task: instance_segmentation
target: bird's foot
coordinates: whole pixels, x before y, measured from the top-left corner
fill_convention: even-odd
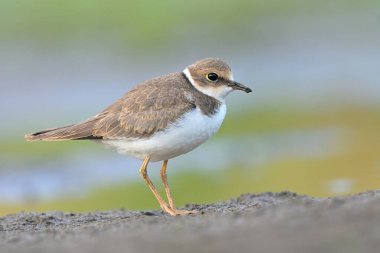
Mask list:
[[[178,209],[175,207],[170,207],[170,206],[166,204],[162,204],[161,206],[162,210],[172,216],[183,215],[195,214],[199,212],[196,210],[182,210]]]
[[[181,210],[174,208],[176,209],[172,209],[176,212],[177,215],[184,215],[195,214],[199,212],[196,210]]]
[[[174,211],[168,204],[164,203],[162,204],[161,205],[161,209],[165,212],[172,216],[176,216],[179,215],[176,211],[175,213],[175,209]]]

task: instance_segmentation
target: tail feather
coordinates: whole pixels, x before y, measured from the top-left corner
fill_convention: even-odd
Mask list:
[[[94,136],[93,134],[94,120],[90,120],[85,122],[77,124],[56,128],[52,129],[48,129],[34,133],[25,135],[25,139],[28,141],[34,141],[38,140],[47,141],[74,140],[93,139],[102,139],[102,136]]]

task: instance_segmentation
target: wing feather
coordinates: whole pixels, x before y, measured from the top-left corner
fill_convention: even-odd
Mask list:
[[[177,91],[177,95],[174,99],[170,93],[164,92],[155,87],[146,85],[145,87],[138,87],[140,93],[131,92],[126,94],[126,96],[121,100],[122,106],[116,111],[109,111],[106,116],[97,122],[94,128],[93,135],[96,136],[101,136],[106,139],[119,138],[139,138],[148,137],[152,135],[156,132],[165,130],[169,125],[173,123],[185,113],[195,108],[195,105],[189,100],[182,96]]]
[[[29,134],[24,137],[28,140],[44,140],[48,141],[61,140],[96,139],[133,138],[141,138],[148,137],[157,132],[165,130],[170,125],[187,112],[196,107],[190,96],[185,95],[190,86],[180,73],[175,73],[160,77],[143,82],[124,95],[124,97],[108,107],[100,113],[84,122],[72,125],[38,132],[33,134]]]

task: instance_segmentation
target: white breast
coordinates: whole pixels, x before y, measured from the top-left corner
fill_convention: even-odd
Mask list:
[[[103,140],[103,143],[110,147],[116,148],[119,153],[127,154],[138,159],[143,159],[148,155],[150,155],[152,161],[160,161],[172,158],[186,153],[192,150],[201,144],[218,131],[224,119],[226,112],[226,107],[225,103],[222,103],[217,113],[211,116],[204,115],[199,108],[197,108],[187,113],[176,122],[171,125],[167,130],[157,133],[148,138],[142,139],[125,139]]]

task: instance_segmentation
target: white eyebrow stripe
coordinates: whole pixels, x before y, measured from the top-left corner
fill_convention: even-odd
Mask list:
[[[194,87],[196,87],[194,79],[192,78],[191,73],[190,73],[188,68],[185,68],[183,71],[183,72],[187,78]]]

